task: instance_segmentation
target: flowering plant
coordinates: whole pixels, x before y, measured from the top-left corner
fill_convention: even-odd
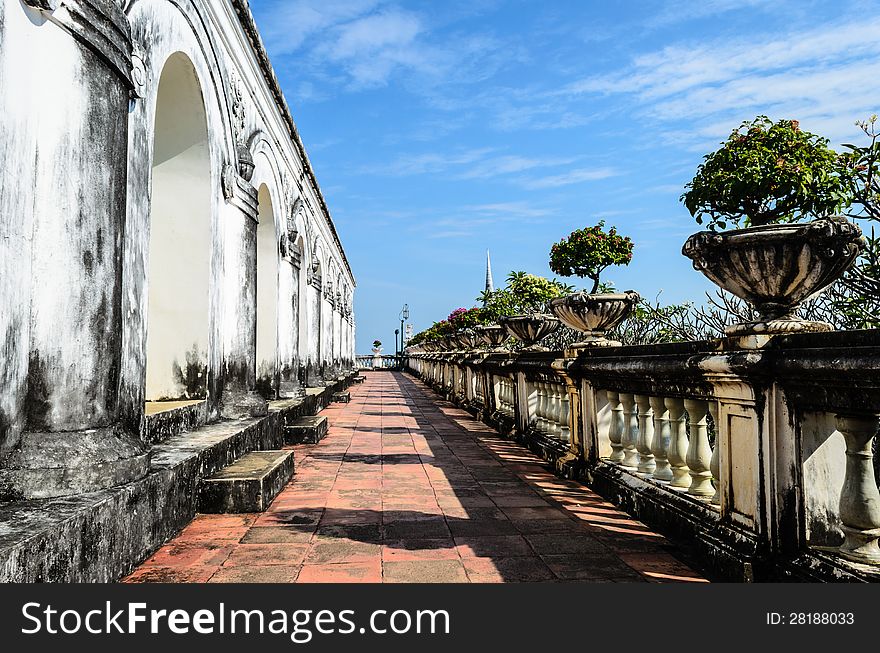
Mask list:
[[[600,221],[597,225],[573,231],[570,235],[552,246],[550,254],[550,267],[553,272],[565,277],[573,276],[586,277],[594,281],[590,294],[597,292],[600,286],[599,279],[601,271],[612,265],[627,265],[632,261],[633,243],[630,237],[623,237],[618,234],[615,227],[611,227],[608,231],[604,230],[605,221]]]
[[[456,309],[448,316],[447,321],[452,327],[454,331],[467,328],[471,328],[483,323],[482,309],[474,307],[469,309],[461,308]]]
[[[707,219],[709,230],[725,229],[729,221],[738,226],[741,219],[747,227],[792,222],[810,216],[822,217],[837,212],[852,202],[845,159],[828,147],[829,140],[800,129],[797,120],[781,120],[775,123],[765,116],[759,116],[752,121],[744,121],[716,151],[705,156],[692,181],[687,184],[681,200],[700,225]]]

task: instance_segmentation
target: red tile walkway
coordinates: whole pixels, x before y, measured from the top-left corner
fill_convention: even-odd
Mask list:
[[[703,577],[679,560],[672,544],[580,484],[555,477],[538,458],[524,448],[502,438],[467,413],[439,400],[424,385],[400,373],[368,373],[366,383],[352,389],[352,403],[334,405],[324,411],[331,424],[328,437],[318,445],[297,445],[297,473],[265,514],[201,515],[127,578],[125,582],[370,582],[703,581]]]

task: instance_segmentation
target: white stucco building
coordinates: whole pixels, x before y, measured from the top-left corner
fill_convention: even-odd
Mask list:
[[[7,496],[53,496],[79,493],[139,479],[149,472],[148,414],[162,411],[161,401],[185,401],[198,406],[204,422],[265,415],[267,400],[295,396],[351,368],[354,355],[353,273],[245,0],[3,0],[0,17],[0,156],[5,163],[0,179],[0,332],[3,338],[0,383],[0,488]]]

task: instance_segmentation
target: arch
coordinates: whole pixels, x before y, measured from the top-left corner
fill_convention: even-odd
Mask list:
[[[186,54],[177,51],[167,59],[159,78],[154,122],[147,264],[146,399],[153,401],[202,398],[206,397],[210,338],[210,287],[212,239],[212,168],[209,148],[207,116],[201,85],[192,62]]]
[[[268,186],[264,183],[258,187],[258,218],[256,251],[257,255],[256,266],[257,274],[256,297],[256,333],[257,389],[266,398],[276,398],[278,385],[279,321],[279,275],[280,265],[279,240],[276,215]]]

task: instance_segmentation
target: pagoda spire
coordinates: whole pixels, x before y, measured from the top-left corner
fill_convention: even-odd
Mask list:
[[[485,286],[485,290],[487,294],[494,292],[494,284],[492,275],[490,254],[487,248],[486,273]]]

